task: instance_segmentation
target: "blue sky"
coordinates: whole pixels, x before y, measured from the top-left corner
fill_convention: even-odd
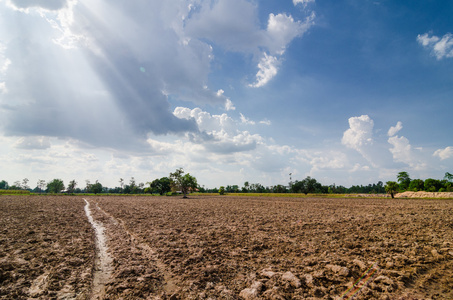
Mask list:
[[[39,179],[49,180],[61,177],[66,183],[75,178],[81,188],[88,179],[111,187],[118,186],[120,177],[127,181],[132,177],[143,183],[165,176],[179,167],[197,177],[200,184],[209,187],[237,184],[241,187],[245,181],[266,185],[288,184],[290,172],[294,181],[310,176],[325,184],[349,185],[395,180],[397,172],[406,171],[414,178],[443,178],[445,172],[453,172],[453,136],[451,115],[453,110],[453,3],[446,1],[349,1],[293,0],[282,1],[212,0],[140,1],[98,0],[0,0],[0,176],[11,184],[26,177],[33,188]]]

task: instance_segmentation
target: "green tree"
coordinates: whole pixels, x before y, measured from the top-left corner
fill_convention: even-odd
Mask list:
[[[136,185],[136,181],[134,177],[131,177],[129,184],[129,193],[132,194],[136,194],[138,191],[138,186]]]
[[[169,178],[167,177],[163,177],[159,179],[156,179],[148,184],[150,185],[150,189],[152,193],[156,192],[160,194],[161,195],[166,194],[166,193],[171,191],[171,182]]]
[[[123,191],[124,179],[122,178],[121,177],[119,181],[121,188],[122,193]]]
[[[0,189],[5,190],[9,188],[8,182],[5,181],[5,180],[1,180],[3,181],[0,181]]]
[[[287,188],[284,186],[279,184],[277,185],[272,187],[272,189],[271,189],[273,193],[285,193],[287,192]]]
[[[322,192],[322,184],[318,183],[316,179],[312,178],[308,175],[306,178],[301,181],[297,181],[297,180],[293,183],[291,187],[291,191],[294,193],[305,193],[303,194]]]
[[[385,189],[387,193],[391,195],[391,198],[394,198],[394,194],[398,193],[399,185],[397,182],[392,181],[388,181],[387,183],[386,181]]]
[[[244,183],[244,187],[242,188],[242,192],[245,193],[249,192],[249,182],[247,181],[245,182]]]
[[[408,189],[411,191],[417,192],[418,191],[423,191],[424,189],[424,181],[420,179],[412,179],[410,183]]]
[[[197,188],[198,184],[196,178],[188,173],[184,175],[184,171],[181,167],[174,172],[175,173],[170,173],[169,177],[171,181],[171,185],[174,191],[176,191],[180,190],[183,194],[183,198],[187,198],[187,194],[192,190],[198,189]]]
[[[49,193],[59,193],[65,189],[65,187],[63,181],[64,180],[59,179],[55,179],[48,183],[47,184],[47,189]]]
[[[67,188],[67,192],[70,193],[74,193],[75,189],[77,185],[77,182],[75,180],[71,180],[73,181],[70,181]]]
[[[28,185],[29,180],[28,178],[24,178],[22,182],[22,187],[24,190],[28,190],[30,189]]]
[[[397,176],[397,180],[399,184],[399,188],[404,191],[405,189],[406,191],[409,187],[409,183],[410,185],[411,180],[409,176],[408,172],[402,171],[404,172],[399,172]]]
[[[90,189],[89,192],[92,193],[96,194],[101,193],[102,193],[103,187],[101,183],[100,184],[98,180],[96,180],[95,184],[90,185]]]
[[[444,178],[446,180],[450,182],[453,182],[453,174],[452,174],[448,172],[446,172]]]
[[[46,187],[46,184],[45,180],[43,180],[39,179],[37,183],[37,188],[40,193],[42,193]]]
[[[224,186],[220,186],[219,190],[219,194],[222,195],[226,194],[225,193],[225,187]]]
[[[425,191],[430,192],[436,192],[444,186],[440,180],[429,178],[425,180],[424,185]]]
[[[20,190],[22,189],[21,184],[21,182],[19,181],[15,181],[13,185],[8,188],[11,190]]]

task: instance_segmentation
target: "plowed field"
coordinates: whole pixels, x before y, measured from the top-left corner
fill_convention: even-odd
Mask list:
[[[188,199],[169,197],[98,197],[0,196],[0,299],[93,299],[97,298],[120,299],[453,299],[453,200],[371,199],[272,198],[217,196],[192,196]],[[102,295],[95,293],[96,250],[95,233],[84,211],[85,199],[89,202],[93,219],[103,225],[111,264],[109,276]]]

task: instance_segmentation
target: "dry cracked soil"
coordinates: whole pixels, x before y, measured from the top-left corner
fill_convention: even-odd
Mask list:
[[[0,299],[453,299],[453,200],[355,198],[351,199],[208,196],[190,196],[189,200],[177,197],[67,196],[4,196],[0,197]],[[84,210],[85,200],[89,201],[92,218],[103,226],[110,266],[107,280],[102,284],[102,294],[96,293],[97,251],[95,231]]]

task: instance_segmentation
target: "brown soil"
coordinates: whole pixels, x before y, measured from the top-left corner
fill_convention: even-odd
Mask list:
[[[80,197],[25,196],[2,196],[0,198],[0,299],[88,299],[92,280],[92,272],[94,253],[94,234],[83,209],[85,203]]]
[[[355,299],[453,299],[453,200],[278,198],[214,197],[193,196],[188,199],[169,197],[88,197],[93,217],[104,226],[113,267],[110,280],[106,285],[106,299],[351,299],[353,291]],[[1,196],[0,201],[0,295],[1,299],[18,298],[34,298],[84,299],[89,296],[94,258],[94,235],[83,209],[85,203],[82,198],[56,197],[11,197]],[[59,244],[51,256],[49,244]],[[365,279],[348,291],[365,273]],[[43,239],[51,233],[51,242]],[[64,298],[66,289],[73,293]],[[36,288],[41,294],[33,294]]]

